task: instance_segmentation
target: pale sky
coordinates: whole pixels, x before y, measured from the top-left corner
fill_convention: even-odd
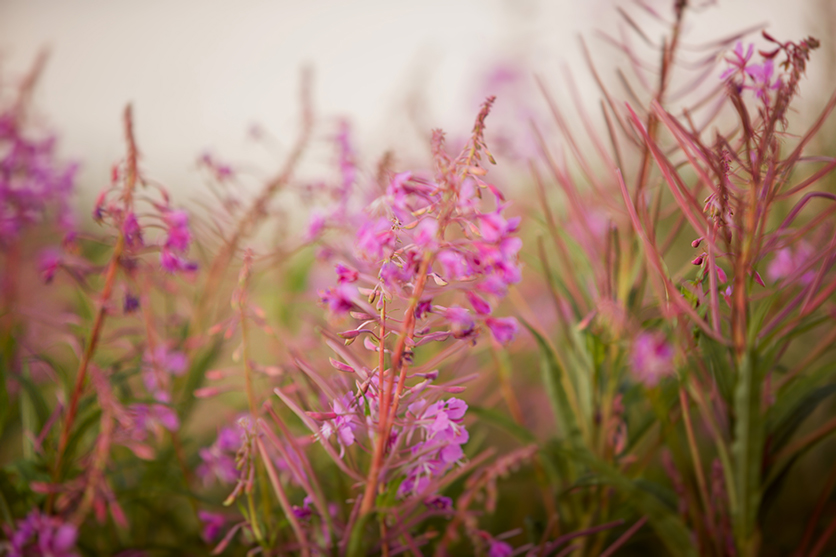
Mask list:
[[[402,110],[408,97],[418,95],[426,101],[425,125],[466,134],[475,113],[478,75],[494,61],[523,59],[557,88],[563,63],[578,71],[581,89],[597,100],[578,54],[577,37],[582,33],[602,55],[613,52],[594,39],[594,29],[616,30],[612,0],[351,0],[240,0],[233,2],[210,0],[0,0],[0,49],[5,73],[23,71],[41,46],[49,45],[52,55],[36,97],[39,107],[61,133],[62,152],[84,161],[80,187],[95,192],[108,180],[108,169],[123,153],[120,113],[126,102],[134,102],[137,132],[146,167],[170,187],[195,192],[200,180],[192,168],[199,153],[208,148],[232,160],[252,158],[245,137],[250,124],[257,123],[287,142],[292,137],[298,113],[297,95],[300,69],[306,63],[315,71],[315,101],[320,117],[347,116],[354,125],[362,152],[375,156],[390,147],[405,148],[417,139]],[[780,38],[797,39],[810,32],[811,12],[820,0],[728,0],[693,17],[695,36],[718,37],[751,24],[764,23]],[[662,12],[669,13],[670,0],[645,0]]]

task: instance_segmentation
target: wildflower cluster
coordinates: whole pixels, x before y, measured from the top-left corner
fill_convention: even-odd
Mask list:
[[[803,76],[819,41],[782,42],[764,33],[769,49],[759,51],[738,34],[700,45],[688,37],[692,1],[673,0],[669,16],[640,1],[640,16],[622,9],[623,34],[604,37],[626,56],[634,73],[620,73],[628,102],[606,86],[583,48],[602,93],[606,135],[600,135],[569,75],[564,77],[590,142],[579,142],[562,106],[551,99],[544,77],[537,80],[554,121],[546,122],[520,98],[538,153],[502,125],[492,138],[485,125],[495,97],[488,96],[461,151],[450,151],[440,130],[430,136],[431,168],[403,171],[388,153],[369,174],[347,120],[337,120],[332,134],[319,133],[305,78],[299,134],[277,171],[262,180],[250,165],[204,153],[197,162],[218,202],[199,214],[185,209],[141,167],[130,106],[124,115],[126,153],[93,206],[92,221],[67,233],[63,249],[38,253],[41,280],[26,281],[29,255],[51,240],[30,226],[54,220],[67,232],[74,167],[56,163],[53,136],[35,134],[29,98],[37,66],[0,116],[0,249],[3,296],[0,312],[0,556],[142,555],[160,552],[360,557],[364,555],[610,556],[625,553],[756,557],[767,552],[822,556],[833,547],[833,418],[836,267],[836,198],[831,181],[836,161],[815,138],[836,106],[835,94],[808,131],[794,129]],[[488,177],[489,143],[512,156],[525,153],[539,204],[511,203]],[[336,147],[332,174],[314,181],[298,170],[312,140],[323,136]],[[526,72],[501,64],[489,86],[520,84]],[[259,233],[263,224],[276,224],[274,242]],[[652,64],[643,54],[663,34]],[[269,148],[267,132],[257,128],[251,137]],[[675,86],[677,79],[696,69],[695,79]],[[818,477],[814,490],[798,489]]]
[[[76,224],[70,204],[70,197],[73,192],[78,165],[59,162],[56,154],[57,140],[56,136],[38,129],[32,122],[32,116],[28,102],[29,91],[25,89],[18,94],[14,103],[0,110],[0,249],[6,250],[12,242],[18,239],[25,228],[45,223],[48,218],[54,221],[66,232],[71,232]],[[40,68],[36,65],[32,72],[37,73]],[[28,79],[34,80],[38,75],[32,75]]]

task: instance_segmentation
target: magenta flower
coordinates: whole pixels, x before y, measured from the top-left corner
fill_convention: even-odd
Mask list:
[[[9,540],[7,549],[11,557],[19,557],[39,555],[53,557],[78,557],[75,546],[78,535],[77,529],[74,525],[64,523],[60,518],[41,514],[40,510],[35,508],[23,519],[18,521],[14,530],[5,524],[3,528]]]
[[[663,377],[672,375],[674,371],[673,361],[674,352],[672,347],[662,333],[654,333],[645,331],[639,334],[633,342],[631,353],[631,361],[633,374],[636,379],[648,387],[655,387]]]
[[[338,283],[352,283],[357,281],[359,276],[358,271],[347,266],[342,264],[338,264],[335,266],[338,277]]]
[[[163,217],[167,226],[167,238],[165,243],[165,247],[181,253],[188,251],[191,240],[191,235],[188,227],[189,221],[188,215],[185,211],[179,210],[168,211]]]
[[[766,59],[763,63],[750,66],[745,71],[750,77],[753,83],[749,88],[753,90],[759,99],[766,100],[769,90],[778,88],[780,85],[780,78],[773,83],[774,65],[772,59]]]
[[[468,310],[457,306],[453,306],[445,310],[444,315],[450,325],[454,338],[461,339],[472,337],[475,333],[475,323]]]
[[[167,272],[173,274],[179,271],[192,272],[197,270],[197,263],[189,261],[179,256],[169,249],[165,247],[161,249],[160,256],[160,261],[162,269]]]
[[[490,315],[492,311],[490,304],[483,298],[477,294],[471,291],[467,291],[466,296],[471,305],[477,314],[484,315]]]
[[[422,249],[429,250],[437,250],[438,244],[436,236],[438,232],[438,222],[432,218],[424,218],[416,227],[414,239],[416,246]]]
[[[453,507],[453,501],[449,497],[437,495],[435,495],[428,498],[423,502],[429,508],[441,511],[446,512],[452,511]]]
[[[518,217],[506,220],[501,214],[502,208],[498,208],[494,213],[479,214],[480,222],[479,227],[483,240],[490,243],[499,242],[510,234],[518,230],[521,219]]]
[[[456,251],[446,249],[439,252],[436,259],[442,268],[443,278],[448,281],[461,280],[472,276],[474,272],[463,255]]]
[[[468,406],[465,402],[455,398],[430,404],[426,400],[420,399],[408,405],[408,415],[413,416],[422,438],[410,448],[415,459],[409,465],[406,477],[399,490],[400,496],[404,497],[411,493],[421,493],[428,486],[430,479],[447,471],[464,456],[461,446],[468,441],[469,435],[462,422]]]
[[[509,557],[513,554],[513,550],[512,546],[505,542],[498,540],[492,537],[489,541],[488,557]]]
[[[747,70],[747,65],[753,54],[754,48],[754,44],[749,44],[745,55],[743,52],[743,45],[741,41],[738,41],[733,52],[733,57],[724,59],[729,63],[730,67],[721,74],[720,79],[723,80],[735,75],[742,74]]]
[[[211,544],[218,537],[226,523],[226,519],[223,514],[210,512],[201,510],[198,513],[199,520],[203,523],[203,527],[201,535],[204,541]]]
[[[123,233],[126,245],[130,248],[137,248],[143,245],[142,231],[135,214],[131,212],[126,215],[122,228]]]
[[[41,252],[38,268],[45,283],[50,283],[53,279],[55,274],[61,265],[61,258],[60,254],[56,249],[48,248]]]
[[[395,242],[395,235],[390,222],[384,218],[380,218],[375,220],[366,222],[360,229],[357,234],[355,247],[359,255],[370,262],[377,262],[389,255],[394,248]]]
[[[786,279],[794,274],[797,270],[806,265],[807,261],[814,255],[812,247],[808,244],[802,243],[794,249],[787,247],[777,251],[774,258],[767,267],[766,272],[766,276],[770,281],[775,282]],[[802,285],[807,285],[813,280],[815,273],[813,270],[809,270],[802,275],[801,280]]]
[[[125,314],[129,314],[139,309],[140,305],[140,299],[130,293],[125,293],[123,305],[123,310]]]
[[[512,317],[500,318],[488,317],[485,322],[494,337],[500,344],[509,344],[515,337],[519,330],[519,325],[516,319]]]
[[[355,294],[355,290],[345,284],[341,284],[336,287],[319,292],[322,303],[329,309],[332,314],[337,315],[345,314],[354,307],[353,297]]]
[[[338,441],[342,449],[352,445],[355,441],[354,431],[357,429],[357,425],[352,407],[356,406],[354,395],[350,392],[330,403],[333,411],[334,418],[327,421],[321,426],[321,434],[324,439],[329,439],[332,435],[336,433]]]
[[[48,218],[65,228],[72,226],[72,216],[69,203],[69,198],[73,190],[77,164],[63,165],[56,161],[55,154],[57,143],[52,135],[39,139],[33,138],[33,130],[24,129],[20,123],[27,121],[16,112],[23,109],[23,105],[16,105],[13,109],[0,115],[0,250],[19,235],[25,227],[43,222]]]

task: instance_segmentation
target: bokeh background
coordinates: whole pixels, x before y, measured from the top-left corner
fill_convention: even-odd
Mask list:
[[[126,101],[134,103],[139,141],[150,172],[167,186],[197,195],[202,184],[193,162],[206,149],[233,160],[263,156],[264,165],[277,153],[259,153],[246,139],[253,124],[274,135],[277,152],[289,143],[296,130],[300,68],[307,66],[314,70],[314,97],[318,116],[347,118],[351,122],[364,159],[372,160],[391,148],[404,157],[423,152],[424,133],[434,126],[466,134],[480,97],[491,92],[490,73],[509,66],[523,73],[523,82],[535,73],[544,77],[560,99],[565,66],[573,72],[583,96],[595,104],[598,96],[581,56],[578,37],[585,36],[598,61],[617,58],[617,49],[594,37],[600,30],[617,36],[620,23],[613,0],[425,0],[420,2],[381,0],[241,0],[234,2],[214,0],[0,0],[0,60],[6,77],[23,74],[41,47],[50,48],[50,61],[37,90],[36,104],[61,134],[63,155],[84,161],[79,183],[83,205],[108,181],[110,165],[121,157],[123,149],[119,116]],[[835,6],[833,0],[700,0],[702,13],[689,19],[691,41],[715,38],[761,23],[779,38],[798,39],[811,33],[827,41],[833,35]],[[805,96],[815,96],[826,83],[833,83],[833,56],[825,63],[813,63]],[[501,119],[517,100],[501,93],[492,118]],[[647,5],[669,15],[670,0],[644,0]],[[534,105],[541,100],[533,87],[517,94]],[[308,157],[307,165],[318,163],[316,156]]]

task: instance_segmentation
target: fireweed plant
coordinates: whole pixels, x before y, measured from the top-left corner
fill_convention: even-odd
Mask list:
[[[586,112],[570,75],[565,78],[586,136],[583,142],[541,78],[538,82],[559,134],[548,137],[532,111],[537,156],[528,165],[539,207],[508,199],[488,175],[489,113],[496,99],[485,100],[468,140],[450,149],[441,130],[432,133],[429,168],[403,171],[389,153],[369,173],[345,121],[324,124],[314,117],[308,76],[303,77],[300,131],[268,175],[207,152],[196,163],[216,201],[187,211],[144,167],[130,106],[123,115],[125,154],[93,205],[89,227],[69,210],[76,166],[56,157],[56,140],[35,113],[31,96],[45,56],[15,85],[0,89],[0,249],[3,301],[0,325],[0,555],[486,555],[823,555],[834,547],[833,363],[836,242],[830,156],[810,154],[836,101],[833,96],[808,131],[794,129],[805,70],[819,44],[814,38],[783,42],[764,32],[758,49],[742,33],[705,44],[689,43],[687,19],[707,6],[676,0],[669,15],[644,2],[622,11],[622,33],[604,38],[626,56],[629,70],[616,70],[623,100],[585,54],[602,95],[602,130]],[[300,177],[300,161],[323,136],[335,153],[333,174],[316,181]],[[268,133],[255,128],[250,135],[262,148],[275,149]]]
[[[684,24],[690,3],[675,2],[672,19],[641,3],[639,15],[624,12],[621,38],[606,37],[627,55],[634,75],[618,71],[629,97],[621,102],[589,62],[605,98],[601,104],[607,135],[596,135],[590,117],[577,106],[595,155],[581,149],[562,111],[540,83],[574,161],[568,164],[541,136],[542,160],[531,165],[544,209],[545,237],[539,241],[540,258],[560,324],[551,336],[527,309],[542,355],[542,372],[561,436],[544,448],[555,473],[560,520],[573,529],[634,512],[632,535],[646,522],[669,554],[677,555],[819,555],[827,548],[836,525],[827,513],[836,481],[831,450],[821,446],[836,426],[824,403],[833,391],[829,349],[833,339],[833,196],[825,180],[836,165],[831,157],[806,154],[836,102],[834,95],[808,131],[792,131],[793,106],[817,39],[782,42],[763,32],[767,47],[759,50],[738,35],[706,45],[685,43]],[[810,458],[828,463],[817,466],[816,488],[800,522],[787,529],[783,498],[802,481],[792,470]],[[563,227],[549,206],[543,167],[549,171],[571,210]],[[603,538],[586,537],[578,545],[578,554],[600,555]],[[669,27],[660,44],[651,40],[644,21]],[[548,261],[556,256],[562,268],[584,269],[576,273],[556,272]],[[672,75],[685,76],[697,73],[676,87]],[[658,65],[644,57],[655,48]]]

